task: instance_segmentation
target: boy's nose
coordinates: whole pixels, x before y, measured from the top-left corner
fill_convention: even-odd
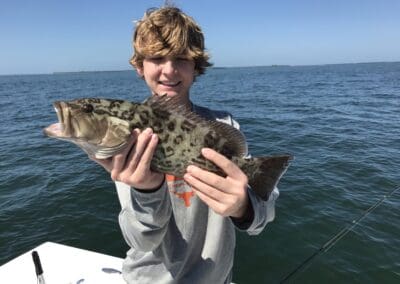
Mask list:
[[[167,60],[166,60],[163,65],[163,73],[166,74],[172,74],[176,72],[176,61],[174,60],[169,60],[171,59]]]

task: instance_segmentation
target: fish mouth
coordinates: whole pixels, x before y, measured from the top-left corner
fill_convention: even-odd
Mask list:
[[[54,108],[57,115],[58,121],[57,123],[54,123],[43,129],[44,133],[48,136],[50,137],[63,138],[70,138],[72,137],[71,132],[71,127],[68,127],[67,123],[70,116],[68,109],[68,105],[66,103],[57,101],[53,103]]]

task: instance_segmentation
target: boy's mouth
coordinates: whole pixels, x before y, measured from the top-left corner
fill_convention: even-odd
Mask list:
[[[167,87],[174,87],[178,86],[181,82],[182,81],[175,82],[159,81],[159,85],[160,84]]]

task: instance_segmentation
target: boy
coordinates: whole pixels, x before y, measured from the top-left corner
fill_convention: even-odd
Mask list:
[[[150,128],[143,131],[135,129],[133,133],[134,138],[127,150],[109,160],[95,160],[111,173],[111,177],[116,183],[118,190],[128,192],[128,202],[123,203],[119,219],[120,226],[125,239],[130,247],[123,265],[123,277],[129,283],[225,283],[231,282],[235,242],[235,227],[251,234],[258,234],[274,217],[274,204],[279,192],[275,188],[267,202],[263,201],[248,189],[247,177],[234,163],[211,149],[202,149],[203,156],[218,166],[227,174],[225,178],[190,165],[183,179],[151,171],[150,162],[158,142],[157,136]],[[131,62],[150,89],[153,95],[165,94],[179,99],[180,103],[188,109],[210,120],[218,120],[239,128],[229,113],[212,110],[192,104],[189,97],[189,90],[196,76],[202,75],[210,64],[205,50],[203,33],[194,20],[175,7],[166,7],[149,11],[137,24],[134,36],[134,53]]]

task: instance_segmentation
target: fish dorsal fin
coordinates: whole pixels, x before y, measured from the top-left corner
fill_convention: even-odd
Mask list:
[[[189,121],[193,124],[204,127],[211,128],[215,132],[225,139],[224,144],[225,148],[230,150],[228,153],[221,153],[227,156],[236,156],[241,157],[247,155],[247,146],[245,137],[239,130],[229,124],[218,121],[206,119],[184,107],[180,102],[178,97],[169,97],[166,95],[153,95],[146,100],[143,104],[149,106],[154,110],[162,115],[178,115]]]
[[[179,102],[179,97],[177,96],[170,97],[166,94],[162,95],[157,95],[157,94],[151,96],[144,101],[143,104],[149,106],[154,109],[162,109],[171,113],[177,111],[185,109],[183,105]]]

